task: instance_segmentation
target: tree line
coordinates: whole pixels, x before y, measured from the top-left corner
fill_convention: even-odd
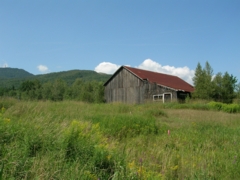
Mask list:
[[[93,103],[93,102],[98,103],[104,102],[104,87],[102,82],[92,81],[83,81],[82,79],[78,78],[77,78],[72,85],[68,85],[65,81],[61,79],[57,79],[53,82],[48,82],[42,83],[38,80],[37,79],[33,80],[27,80],[22,82],[19,88],[16,89],[14,86],[11,88],[1,88],[0,91],[0,96],[7,96],[14,97],[19,99],[28,100],[50,100],[54,101],[71,100],[75,100]]]
[[[37,79],[33,80],[26,80],[21,83],[19,88],[15,88],[13,85],[11,88],[0,88],[0,96],[7,96],[14,97],[19,99],[28,100],[50,100],[54,101],[71,100],[75,100],[93,103],[100,103],[104,102],[104,89],[103,82],[91,81],[85,81],[78,77],[71,85],[67,84],[65,80],[59,79],[52,81],[45,82],[41,82]],[[192,94],[192,97],[196,99],[213,100],[219,102],[228,103],[232,103],[235,97],[240,100],[240,83],[237,85],[237,78],[227,72],[214,74],[212,68],[208,62],[206,62],[203,68],[199,62],[196,67],[193,82],[195,90]]]
[[[207,100],[213,100],[219,102],[228,103],[232,103],[235,97],[236,98],[240,98],[240,84],[237,84],[237,78],[227,72],[223,73],[219,72],[218,73],[214,75],[213,70],[209,63],[210,62],[206,62],[204,67],[203,68],[199,62],[195,70],[195,75],[193,79],[194,86],[195,90],[193,94],[194,99],[195,98]]]

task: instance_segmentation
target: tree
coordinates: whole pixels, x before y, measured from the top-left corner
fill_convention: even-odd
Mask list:
[[[52,99],[52,83],[48,82],[46,84],[45,82],[42,86],[42,96],[44,100],[48,100]]]
[[[60,79],[56,79],[58,80],[55,80],[52,86],[51,93],[52,91],[52,100],[56,101],[60,101],[63,100],[64,94],[67,86],[66,82]]]
[[[217,73],[213,80],[213,96],[212,96],[215,101],[222,101],[223,96],[222,91],[222,85],[223,87],[222,82],[222,73]]]
[[[195,91],[193,95],[195,98],[206,99],[211,99],[212,93],[212,81],[213,71],[209,63],[207,62],[206,61],[205,66],[203,69],[200,63],[198,63],[195,72],[195,76],[193,77],[193,81],[195,89]]]
[[[22,82],[19,89],[20,89],[20,93],[21,97],[25,98],[26,99],[38,99],[36,100],[42,99],[42,94],[41,90],[42,86],[39,80],[28,80],[23,82]]]
[[[195,72],[195,76],[193,78],[193,83],[195,88],[194,95],[196,98],[200,98],[200,94],[202,87],[201,87],[203,83],[203,77],[202,79],[203,74],[203,70],[201,64],[198,62]]]
[[[233,100],[235,96],[234,92],[236,85],[237,81],[236,77],[232,76],[234,75],[229,75],[228,72],[225,72],[224,76],[223,74],[222,82],[223,88],[222,86],[223,98],[223,102],[226,103],[232,103]]]
[[[232,103],[232,102],[236,95],[235,94],[236,85],[237,79],[233,75],[229,75],[228,72],[224,72],[226,73],[223,75],[220,73],[219,73],[214,77],[213,82],[213,96],[212,96],[215,101],[217,101],[227,103]]]
[[[20,90],[23,92],[27,92],[27,94],[30,90],[34,89],[34,82],[29,80],[22,82],[20,86]]]
[[[205,98],[207,99],[211,99],[212,97],[213,89],[212,84],[213,70],[209,63],[208,64],[208,60],[205,64],[204,73],[205,77],[204,78],[204,86]]]
[[[236,94],[237,102],[240,103],[240,84],[239,82],[236,86],[235,90]]]
[[[81,78],[77,78],[74,82],[72,86],[71,87],[71,93],[72,99],[81,100],[82,100],[82,96],[81,93],[83,93],[83,87],[84,83]]]
[[[86,102],[90,102],[90,103],[94,102],[94,88],[92,83],[90,82],[86,82],[85,84],[84,82],[83,89],[82,88],[83,92],[81,93],[82,97],[82,101]]]

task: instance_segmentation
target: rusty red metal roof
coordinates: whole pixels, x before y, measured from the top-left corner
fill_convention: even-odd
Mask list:
[[[160,73],[146,70],[135,68],[130,67],[126,66],[121,66],[113,75],[104,85],[105,87],[111,79],[123,68],[124,68],[139,78],[143,80],[147,80],[151,83],[155,83],[161,86],[162,86],[173,89],[177,91],[181,91],[192,92],[194,91],[194,87],[180,78],[176,76]]]
[[[147,79],[149,82],[158,84],[159,85],[174,89],[178,91],[183,91],[192,92],[194,91],[194,87],[180,78],[176,76],[160,73],[146,70],[135,68],[130,67],[126,66],[123,66],[123,67],[131,72],[141,79],[143,79],[141,80]]]

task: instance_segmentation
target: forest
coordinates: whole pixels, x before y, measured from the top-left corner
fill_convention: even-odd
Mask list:
[[[93,103],[100,103],[104,102],[104,89],[103,82],[91,81],[84,81],[80,78],[77,78],[72,85],[68,85],[67,82],[61,79],[56,79],[55,81],[51,82],[42,83],[38,80],[29,80],[23,81],[18,89],[13,88],[0,88],[0,96],[16,98],[20,100],[48,100],[55,101],[70,100],[74,100]]]

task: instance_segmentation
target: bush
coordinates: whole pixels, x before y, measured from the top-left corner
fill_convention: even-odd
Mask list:
[[[222,109],[224,112],[233,113],[235,113],[240,112],[240,105],[236,104],[223,104]]]
[[[229,113],[235,113],[240,112],[240,105],[236,104],[226,104],[219,102],[209,102],[208,105],[210,109],[221,111]]]
[[[216,102],[212,101],[208,103],[209,108],[211,109],[220,111],[222,109],[223,103],[219,102]]]

